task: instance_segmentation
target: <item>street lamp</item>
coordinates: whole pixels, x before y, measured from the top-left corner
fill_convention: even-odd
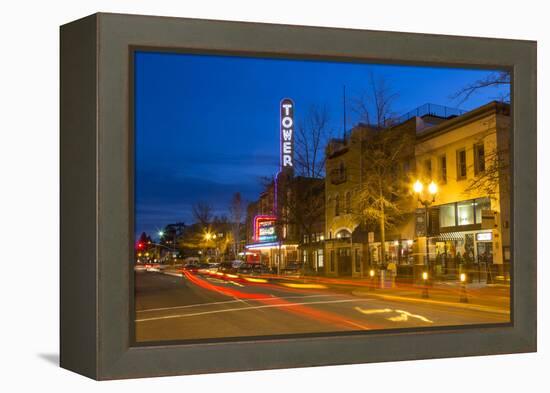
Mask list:
[[[419,179],[413,185],[413,190],[417,197],[419,203],[424,207],[425,211],[425,224],[426,246],[426,260],[425,264],[428,265],[429,263],[429,250],[428,227],[428,210],[431,205],[435,202],[435,198],[438,191],[438,188],[435,182],[431,181],[427,187],[428,194],[429,198],[425,198],[424,185]]]

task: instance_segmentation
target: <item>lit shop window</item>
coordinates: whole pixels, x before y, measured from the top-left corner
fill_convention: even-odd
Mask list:
[[[475,200],[475,220],[477,224],[482,223],[482,211],[485,210],[490,210],[491,208],[490,198],[481,198]]]
[[[470,225],[474,224],[474,201],[470,200],[471,201],[466,201],[457,203],[458,225],[461,226],[466,225]]]
[[[440,219],[440,227],[452,227],[456,226],[455,206],[454,202],[453,204],[444,205],[440,206],[440,211],[439,215]]]

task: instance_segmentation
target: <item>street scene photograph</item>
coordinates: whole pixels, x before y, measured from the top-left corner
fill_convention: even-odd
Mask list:
[[[510,73],[504,70],[383,64],[232,55],[155,52],[136,51],[133,58],[134,187],[134,247],[133,251],[135,343],[148,343],[340,334],[401,329],[470,328],[511,323],[511,144]]]

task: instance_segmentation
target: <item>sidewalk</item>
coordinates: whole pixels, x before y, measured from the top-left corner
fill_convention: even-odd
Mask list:
[[[363,288],[352,291],[352,295],[364,297],[375,297],[391,301],[419,303],[447,306],[465,309],[492,312],[502,314],[510,314],[510,286],[501,284],[470,284],[466,285],[466,294],[467,302],[461,302],[461,297],[464,297],[463,289],[459,283],[439,283],[427,288],[428,298],[422,297],[423,285],[403,285],[392,288]]]

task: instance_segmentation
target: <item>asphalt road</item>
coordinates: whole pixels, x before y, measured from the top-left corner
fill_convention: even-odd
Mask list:
[[[239,282],[188,274],[181,277],[153,272],[137,272],[135,281],[136,331],[136,341],[141,342],[276,335],[421,327],[448,326],[508,322],[510,315],[500,310],[481,310],[474,308],[453,306],[435,302],[389,300],[363,293],[360,297],[348,291],[314,283],[286,282]]]

